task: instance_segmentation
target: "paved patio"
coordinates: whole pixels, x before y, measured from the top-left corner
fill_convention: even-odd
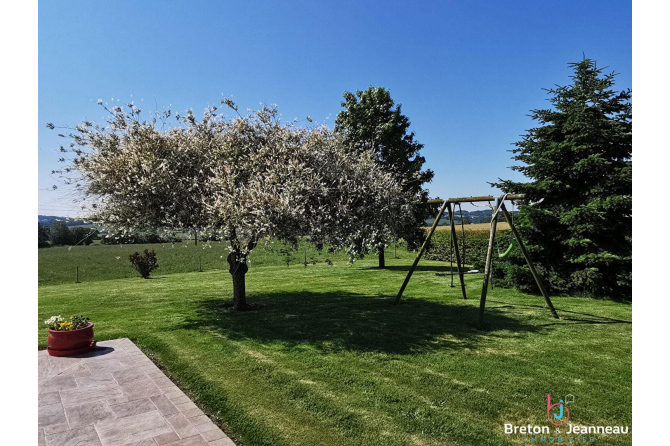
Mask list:
[[[177,387],[151,362],[132,341],[127,338],[100,342],[94,352],[74,357],[51,357],[44,351],[39,351],[39,402],[38,419],[39,445],[50,446],[154,446],[158,445],[175,446],[234,446],[233,442]]]

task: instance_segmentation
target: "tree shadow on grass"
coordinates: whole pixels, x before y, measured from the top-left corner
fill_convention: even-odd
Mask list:
[[[232,340],[252,339],[262,343],[280,342],[289,348],[294,346],[308,344],[324,351],[370,351],[394,354],[405,354],[419,351],[470,348],[475,348],[482,342],[490,342],[497,337],[509,337],[509,332],[536,332],[543,329],[495,311],[487,311],[486,321],[490,329],[486,331],[478,330],[475,325],[478,309],[468,304],[438,303],[414,299],[395,307],[388,296],[374,296],[342,292],[289,292],[253,295],[250,300],[263,307],[260,311],[246,312],[230,312],[225,301],[213,299],[196,302],[195,317],[186,320],[181,328],[216,332]]]
[[[414,271],[419,272],[423,271],[428,272],[440,272],[449,273],[450,271],[450,265],[423,265],[419,264]],[[391,271],[395,271],[408,272],[412,265],[393,265],[391,266],[386,266],[384,269]],[[367,267],[362,267],[361,270],[380,270],[380,268],[376,266],[371,266]],[[457,274],[457,266],[451,267],[455,275]],[[470,267],[466,265],[466,269],[469,269]]]
[[[557,312],[563,321],[564,321],[576,324],[632,324],[632,321],[613,318],[587,313],[568,310],[556,307]],[[517,303],[512,304],[489,299],[488,303],[496,303],[503,304],[492,308],[494,309],[517,308],[536,308],[544,311],[548,311],[546,305],[521,304]],[[554,323],[545,324],[543,326],[554,325],[558,322]]]

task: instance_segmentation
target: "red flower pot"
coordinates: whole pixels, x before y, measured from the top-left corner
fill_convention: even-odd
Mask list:
[[[94,350],[96,343],[93,339],[93,323],[89,323],[87,327],[79,329],[67,331],[61,331],[49,329],[48,342],[47,350],[49,355],[56,356],[69,356],[83,353]]]

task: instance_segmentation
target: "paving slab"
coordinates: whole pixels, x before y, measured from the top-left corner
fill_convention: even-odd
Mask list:
[[[51,357],[44,351],[38,351],[38,441],[40,445],[51,446],[151,446],[160,445],[183,446],[234,446],[234,442],[222,431],[128,338],[98,342],[98,348],[92,352],[72,357]]]

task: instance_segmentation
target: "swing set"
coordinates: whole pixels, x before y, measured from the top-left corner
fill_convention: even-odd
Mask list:
[[[421,247],[394,301],[394,305],[398,304],[417,266],[427,247],[440,219],[446,210],[450,221],[451,241],[451,248],[455,256],[456,264],[462,292],[463,299],[467,299],[465,287],[463,266],[456,237],[456,230],[454,216],[456,204],[461,210],[461,203],[495,202],[491,221],[489,239],[480,302],[478,321],[479,327],[483,326],[486,300],[489,281],[490,281],[494,246],[499,212],[502,212],[512,231],[514,238],[505,252],[498,254],[499,258],[507,257],[517,244],[528,265],[538,287],[553,317],[560,319],[548,295],[541,279],[514,224],[512,217],[505,205],[505,201],[511,202],[522,199],[526,196],[522,194],[506,194],[500,197],[488,196],[453,198],[445,200],[432,200],[428,203],[442,203],[440,210]],[[462,209],[461,212],[461,224],[464,238],[463,253],[463,258],[465,261],[465,235],[462,218]]]
[[[467,264],[466,255],[466,247],[467,247],[461,203],[454,203],[454,213],[456,205],[458,205],[460,218],[461,229],[463,250],[462,266],[463,268]],[[454,268],[453,264],[454,256],[454,245],[458,242],[450,238],[450,251],[449,255],[450,269],[450,277],[451,279],[450,288],[455,288],[454,281]],[[498,239],[496,241],[499,259],[504,259],[511,253],[516,245],[516,239],[513,237],[507,249],[502,253],[500,247]],[[490,281],[491,285],[491,289],[493,289],[492,272],[493,264],[491,267],[491,277]],[[441,203],[443,200],[430,200],[429,203]],[[468,273],[479,273],[478,269],[465,272]],[[493,211],[495,209],[489,203],[488,207]],[[442,273],[436,273],[436,276],[446,276]],[[477,207],[487,207],[485,206],[478,206],[473,203],[470,203]],[[514,210],[509,214],[511,214],[513,220]],[[513,201],[512,204],[514,206]]]

